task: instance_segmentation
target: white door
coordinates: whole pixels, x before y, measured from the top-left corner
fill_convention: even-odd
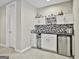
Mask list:
[[[6,11],[6,18],[7,16],[6,21],[6,43],[8,47],[12,47],[15,48],[16,46],[16,4],[17,3],[14,2],[10,3],[8,6],[7,4]]]

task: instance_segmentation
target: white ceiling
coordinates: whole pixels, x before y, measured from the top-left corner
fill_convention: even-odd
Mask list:
[[[48,2],[45,0],[25,0],[27,1],[34,6],[38,8],[47,6],[59,3],[70,1],[71,0],[52,0]],[[4,5],[9,2],[13,0],[0,0],[0,6]]]
[[[45,0],[27,0],[28,2],[38,8],[47,6],[56,4],[64,2],[70,1],[72,0],[51,0],[48,2]]]

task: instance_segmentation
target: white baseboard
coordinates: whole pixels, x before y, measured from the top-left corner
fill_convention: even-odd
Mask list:
[[[22,50],[16,49],[15,47],[15,51],[20,53],[24,53],[22,52],[26,51],[32,47],[28,47]],[[8,46],[4,44],[0,44],[0,46],[4,47],[8,47]]]
[[[4,47],[8,47],[4,44],[0,44],[0,46]]]
[[[23,53],[25,51],[26,51],[32,47],[28,47],[22,50],[16,49],[15,50],[16,52]]]

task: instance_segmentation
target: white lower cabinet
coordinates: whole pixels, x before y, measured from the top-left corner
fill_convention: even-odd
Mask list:
[[[57,52],[57,36],[56,35],[48,34],[42,34],[41,37],[41,48],[53,51]]]
[[[36,34],[32,34],[31,39],[31,46],[33,47],[37,47],[37,43]]]

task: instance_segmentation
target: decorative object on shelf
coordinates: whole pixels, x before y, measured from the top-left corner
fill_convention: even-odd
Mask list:
[[[37,18],[41,18],[42,16],[37,13],[38,14],[34,17]]]
[[[35,17],[36,18],[41,18],[42,16],[43,15],[39,14],[39,10],[37,8],[37,13]]]
[[[49,14],[47,18],[46,16],[46,23],[47,25],[52,24],[56,24],[57,20],[56,22],[56,15],[51,14],[50,16]]]
[[[62,11],[57,14],[59,15],[64,15],[63,11],[61,10]]]

